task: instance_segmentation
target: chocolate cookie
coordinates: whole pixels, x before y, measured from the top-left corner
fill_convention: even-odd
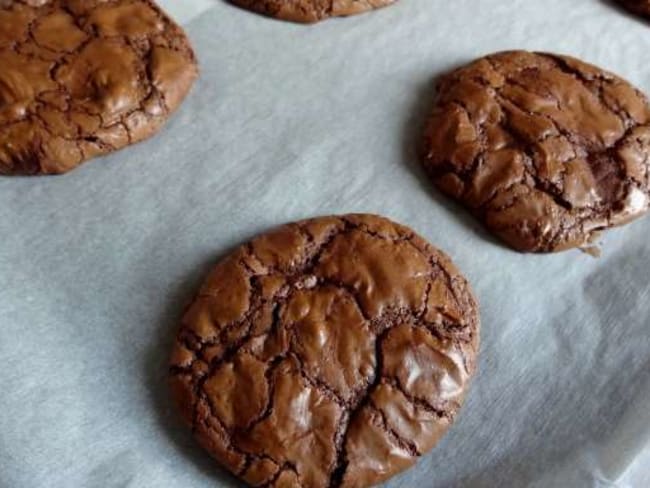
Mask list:
[[[89,159],[140,141],[154,134],[182,101],[197,75],[195,56],[183,31],[150,0],[0,0],[0,174],[50,174],[67,172]]]
[[[229,0],[234,4],[243,8],[279,19],[305,23],[314,23],[332,17],[350,16],[386,6],[395,2],[397,0]]]
[[[236,249],[215,267],[185,315],[172,353],[170,375],[173,394],[187,423],[192,426],[195,437],[212,456],[253,487],[363,487],[378,483],[411,466],[418,457],[432,448],[453,422],[474,369],[479,337],[478,308],[469,286],[448,258],[407,228],[371,214],[314,219],[286,225]]]
[[[547,252],[587,246],[601,230],[628,222],[647,212],[650,201],[650,107],[641,93],[619,77],[570,57],[517,51],[494,54],[478,60],[443,77],[439,82],[435,107],[426,130],[424,166],[434,182],[441,190],[464,204],[494,233],[515,249],[522,251]]]
[[[650,17],[650,0],[617,0],[619,4],[631,11],[642,15]]]

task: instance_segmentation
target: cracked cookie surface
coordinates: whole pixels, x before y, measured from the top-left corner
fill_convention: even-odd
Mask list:
[[[89,159],[140,141],[154,134],[184,99],[197,75],[197,67],[194,55],[184,32],[150,0],[0,0],[0,154],[0,175],[64,174]]]
[[[253,487],[365,487],[379,483],[414,464],[417,458],[431,449],[449,428],[461,405],[470,378],[474,371],[479,338],[478,306],[467,282],[447,257],[408,228],[374,215],[350,215],[312,219],[286,225],[244,244],[218,263],[185,313],[171,356],[170,383],[175,401],[198,441],[215,459]]]
[[[515,51],[487,56],[442,77],[438,83],[437,100],[425,132],[423,165],[436,186],[466,206],[495,234],[516,250],[529,252],[549,252],[587,246],[605,229],[626,223],[647,213],[650,201],[650,108],[644,95],[619,77],[573,58],[552,54]]]
[[[259,13],[279,19],[304,23],[314,23],[328,18],[354,15],[390,5],[397,0],[230,0],[230,2],[240,7]]]
[[[650,17],[650,0],[616,0],[619,4],[631,11],[646,17]]]

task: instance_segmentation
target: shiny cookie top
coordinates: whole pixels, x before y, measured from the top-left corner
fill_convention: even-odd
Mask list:
[[[397,0],[230,0],[233,4],[249,10],[279,19],[304,23],[314,23],[328,18],[354,15],[389,5]]]
[[[313,219],[287,225],[243,245],[217,265],[186,312],[172,353],[170,377],[174,397],[198,441],[221,463],[252,486],[295,487],[363,487],[376,484],[411,466],[419,456],[431,449],[450,426],[462,402],[470,376],[474,373],[479,333],[478,309],[468,284],[448,258],[409,229],[371,214]]]
[[[548,54],[518,51],[495,54],[478,60],[445,76],[439,81],[437,100],[426,131],[424,166],[437,186],[465,205],[482,220],[489,229],[515,249],[522,251],[547,252],[589,245],[601,230],[628,222],[646,213],[650,204],[650,108],[644,95],[619,77],[570,57]]]
[[[0,142],[0,174],[51,174],[69,171],[90,158],[113,151],[151,136],[181,103],[197,75],[196,61],[185,34],[150,0],[0,0]]]

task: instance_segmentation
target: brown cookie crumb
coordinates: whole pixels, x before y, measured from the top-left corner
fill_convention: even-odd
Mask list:
[[[215,267],[184,316],[172,354],[170,373],[171,389],[181,412],[199,442],[211,455],[236,475],[255,487],[365,487],[379,483],[414,464],[417,458],[431,449],[449,428],[462,403],[469,379],[474,372],[479,336],[478,307],[469,286],[448,258],[408,228],[372,214],[317,218],[286,225],[239,247]]]
[[[196,60],[184,32],[150,0],[55,0],[27,1],[5,0],[0,2],[0,140],[0,174],[55,174],[70,171],[89,159],[140,141],[154,134],[178,107],[188,92],[197,75]]]
[[[279,19],[303,23],[314,23],[328,18],[355,15],[371,10],[387,6],[395,2],[397,0],[229,0],[234,4],[240,7],[265,15]]]
[[[619,77],[573,58],[551,54],[516,51],[496,54],[482,58],[441,78],[434,109],[426,130],[424,166],[434,183],[444,192],[463,203],[494,233],[515,249],[530,252],[552,252],[574,247],[588,247],[602,230],[628,222],[646,213],[650,203],[650,108],[644,95]]]

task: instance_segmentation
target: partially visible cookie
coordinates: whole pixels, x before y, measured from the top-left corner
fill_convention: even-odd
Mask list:
[[[450,427],[460,407],[475,366],[479,337],[479,309],[466,280],[446,256],[407,228],[372,214],[317,218],[286,225],[242,245],[217,265],[184,315],[171,358],[170,378],[173,395],[182,415],[200,444],[218,461],[251,486],[319,488],[340,487],[367,487],[381,482],[414,464],[417,458],[431,449]]]
[[[426,128],[424,166],[435,184],[444,192],[463,203],[495,234],[518,251],[547,252],[587,246],[605,229],[626,223],[645,214],[650,205],[650,108],[644,95],[624,80],[608,72],[570,57],[550,54],[513,51],[484,57],[441,78],[433,113]]]
[[[304,23],[314,23],[332,17],[348,16],[387,6],[395,2],[397,0],[230,0],[233,4],[249,10],[279,19]]]
[[[650,0],[617,0],[619,4],[620,4],[629,10],[641,15],[650,17]]]
[[[0,174],[51,174],[68,172],[89,159],[140,141],[154,134],[184,99],[197,75],[196,61],[188,40],[183,31],[150,0],[34,0],[30,1],[0,0]]]

